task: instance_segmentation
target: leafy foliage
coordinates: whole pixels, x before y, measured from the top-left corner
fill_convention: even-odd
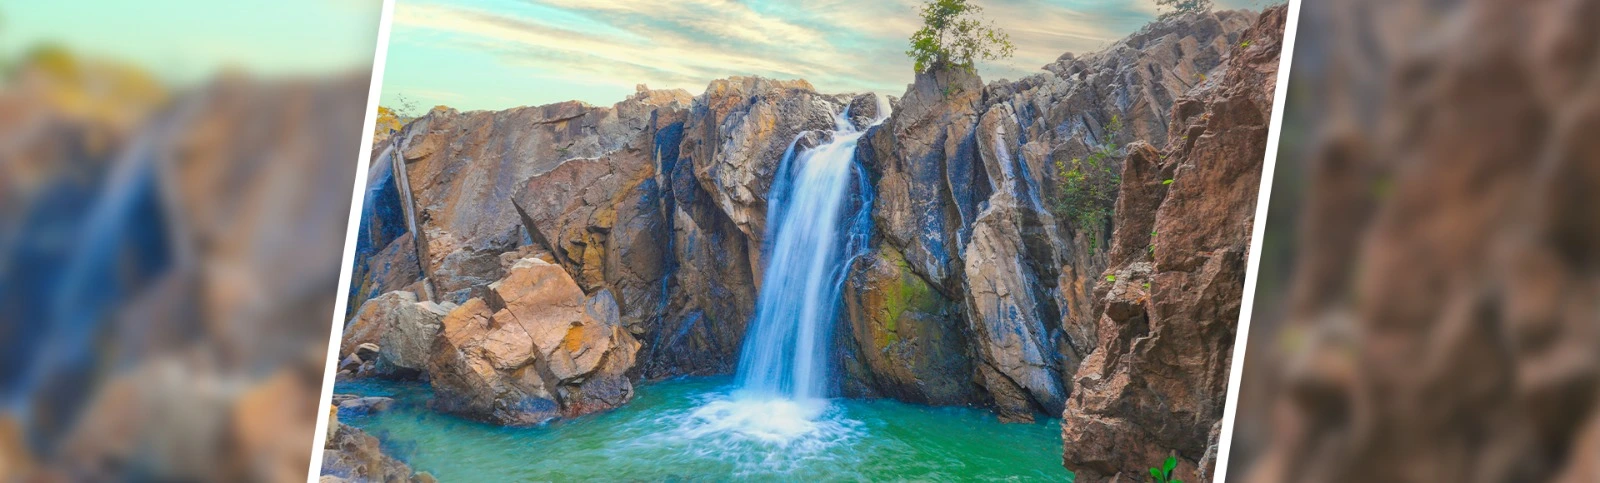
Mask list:
[[[1172,479],[1172,472],[1176,467],[1177,462],[1175,456],[1168,456],[1161,468],[1155,468],[1153,467],[1149,469],[1153,483],[1182,483],[1181,480]]]
[[[1155,0],[1156,6],[1163,11],[1160,18],[1165,19],[1175,16],[1188,13],[1209,11],[1212,7],[1212,0]]]
[[[937,67],[953,67],[972,71],[976,60],[996,60],[1010,57],[1015,49],[1008,34],[994,26],[992,22],[986,24],[976,17],[983,10],[977,5],[968,4],[967,0],[930,0],[919,10],[925,25],[910,37],[911,48],[905,53],[913,59],[916,72],[925,72]]]
[[[1053,212],[1059,218],[1069,219],[1078,230],[1102,225],[1109,220],[1113,213],[1120,179],[1116,171],[1115,161],[1120,155],[1120,148],[1114,140],[1124,127],[1119,116],[1113,116],[1112,121],[1105,126],[1105,138],[1110,141],[1097,147],[1087,156],[1064,161],[1058,159],[1056,163],[1057,177],[1062,184],[1053,203]]]

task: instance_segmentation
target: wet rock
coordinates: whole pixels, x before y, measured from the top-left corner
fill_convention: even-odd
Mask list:
[[[362,366],[363,362],[358,355],[352,353],[347,356],[338,364],[337,369],[340,371],[349,371],[353,373],[358,370]]]
[[[351,317],[366,300],[391,291],[400,290],[422,278],[422,268],[418,260],[418,251],[408,224],[407,212],[409,208],[404,202],[401,180],[394,175],[392,156],[387,142],[375,146],[365,196],[354,258],[353,279],[348,300],[346,318]]]
[[[507,277],[491,285],[492,300],[472,298],[445,316],[444,328],[427,367],[435,392],[433,408],[499,424],[528,425],[610,409],[629,401],[633,388],[626,374],[632,367],[640,345],[619,323],[615,301],[607,291],[587,298],[563,268],[537,259],[525,259],[512,266]]]
[[[326,440],[319,480],[325,482],[399,482],[424,483],[437,481],[428,472],[414,473],[408,465],[383,452],[378,439],[357,428],[342,424],[337,419],[337,410],[329,415],[329,436]]]
[[[778,81],[754,77],[737,77],[713,82],[704,94],[696,98],[689,116],[677,131],[664,130],[658,143],[670,146],[659,150],[662,170],[658,176],[670,234],[670,251],[664,254],[670,275],[663,288],[667,295],[649,322],[638,329],[646,345],[642,370],[644,377],[655,378],[686,374],[706,375],[732,373],[755,304],[768,211],[768,195],[786,151],[805,132],[813,143],[820,139],[808,133],[833,128],[833,116],[843,109],[844,100],[818,94],[805,81]],[[643,242],[660,248],[660,235]],[[624,289],[622,298],[625,314],[629,298]]]
[[[1145,476],[1147,469],[1174,454],[1180,461],[1175,475],[1187,482],[1215,470],[1198,466],[1211,449],[1223,409],[1245,274],[1245,263],[1269,125],[1269,115],[1286,11],[1285,7],[1269,8],[1244,36],[1251,47],[1238,46],[1214,76],[1222,78],[1216,85],[1198,89],[1172,107],[1173,132],[1187,135],[1172,140],[1164,152],[1167,166],[1152,161],[1148,147],[1135,145],[1121,172],[1131,184],[1118,201],[1116,244],[1103,287],[1096,346],[1074,374],[1071,397],[1063,414],[1064,464],[1086,482]],[[1163,190],[1152,185],[1169,168],[1173,181]],[[1153,223],[1153,240],[1122,230],[1144,230]]]
[[[783,155],[799,134],[812,130],[831,130],[834,126],[834,117],[846,107],[833,97],[820,95],[804,80],[782,81],[756,77],[734,77],[712,81],[703,95],[696,98],[693,109],[685,125],[680,157],[692,160],[693,174],[713,202],[739,229],[745,236],[759,245],[766,235],[767,197]]]
[[[857,130],[867,130],[877,117],[891,115],[894,98],[874,93],[867,93],[853,97],[847,106],[848,119]]]
[[[391,408],[394,403],[393,398],[372,396],[364,397],[342,394],[335,394],[332,400],[337,409],[346,415],[361,415],[385,411]]]
[[[941,71],[919,74],[900,101],[899,108],[880,128],[869,133],[863,141],[872,155],[867,164],[878,176],[873,214],[875,227],[888,243],[901,251],[911,268],[946,293],[954,286],[959,256],[958,249],[977,210],[976,206],[989,189],[976,178],[977,161],[970,134],[979,114],[984,88],[976,75],[961,71]]]
[[[845,312],[848,316],[849,331],[843,335],[844,346],[855,355],[845,358],[845,393],[855,397],[890,397],[901,400],[933,405],[961,405],[980,402],[979,388],[963,375],[973,374],[958,302],[947,299],[908,267],[903,257],[890,247],[859,259],[849,277],[844,292]]]

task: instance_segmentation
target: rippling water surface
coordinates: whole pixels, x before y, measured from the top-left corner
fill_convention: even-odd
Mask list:
[[[388,412],[367,416],[341,416],[341,421],[377,435],[391,454],[446,481],[657,481],[661,480],[850,481],[869,480],[968,481],[1064,481],[1071,477],[1060,465],[1061,448],[1058,419],[1032,424],[1002,424],[990,413],[976,409],[927,407],[886,400],[796,400],[760,397],[735,391],[729,378],[687,378],[641,385],[634,400],[618,410],[534,428],[502,428],[429,411],[425,406],[431,390],[424,384],[362,381],[338,384],[337,392],[396,397],[398,403]]]

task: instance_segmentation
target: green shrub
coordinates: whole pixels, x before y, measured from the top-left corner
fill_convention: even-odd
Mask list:
[[[1101,226],[1108,221],[1113,213],[1120,179],[1116,171],[1116,161],[1120,154],[1120,148],[1114,140],[1124,127],[1119,116],[1113,116],[1111,122],[1106,125],[1104,138],[1110,141],[1095,148],[1086,156],[1063,161],[1058,159],[1056,163],[1057,177],[1060,183],[1052,209],[1057,218],[1069,220],[1076,229],[1082,232]]]

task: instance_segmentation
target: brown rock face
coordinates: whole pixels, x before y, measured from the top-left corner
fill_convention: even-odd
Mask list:
[[[1240,419],[1228,476],[1247,481],[1375,481],[1580,482],[1600,479],[1600,296],[1600,225],[1596,225],[1600,176],[1600,78],[1594,75],[1600,56],[1600,6],[1592,2],[1358,2],[1320,4],[1301,14],[1312,35],[1300,34],[1291,91],[1319,92],[1287,105],[1285,127],[1309,131],[1306,147],[1284,151],[1277,173],[1303,173],[1306,190],[1282,202],[1273,194],[1274,223],[1282,212],[1298,222],[1264,239],[1292,247],[1281,260],[1262,259],[1262,278],[1252,327],[1238,414]],[[1301,75],[1313,66],[1329,76]]]
[[[1208,478],[1213,469],[1198,466],[1214,445],[1224,405],[1233,344],[1241,302],[1247,252],[1266,141],[1286,11],[1282,6],[1265,11],[1219,71],[1221,81],[1196,90],[1172,107],[1172,141],[1161,156],[1144,144],[1134,144],[1122,171],[1125,188],[1117,203],[1115,244],[1103,287],[1096,346],[1074,375],[1072,393],[1063,415],[1064,462],[1083,482],[1142,478],[1170,454],[1181,460],[1175,475],[1186,481]]]
[[[570,160],[599,160],[606,171],[615,171],[624,180],[637,180],[650,166],[658,111],[685,108],[689,94],[680,91],[643,91],[611,107],[595,107],[575,102],[491,112],[483,111],[464,113],[439,108],[409,125],[398,137],[397,150],[406,162],[405,174],[416,218],[424,271],[440,299],[460,302],[471,296],[471,291],[501,277],[497,256],[524,243],[523,223],[510,199],[522,193],[533,178],[560,169]],[[545,233],[554,246],[546,247],[557,252],[574,247],[569,243],[594,244],[595,239],[561,239],[558,233]],[[581,223],[592,213],[587,210],[566,221]],[[583,252],[573,254],[579,262],[587,261]],[[596,268],[573,266],[578,273]],[[548,208],[567,207],[564,202]],[[578,277],[587,282],[596,281],[588,277]],[[523,204],[525,208],[542,205]]]
[[[625,373],[631,368],[640,345],[620,324],[616,303],[607,290],[587,298],[568,273],[559,266],[532,257],[515,263],[505,278],[489,286],[488,299],[472,298],[443,319],[443,329],[426,367],[436,394],[431,404],[437,409],[500,424],[528,425],[610,409],[629,401],[633,387]]]

